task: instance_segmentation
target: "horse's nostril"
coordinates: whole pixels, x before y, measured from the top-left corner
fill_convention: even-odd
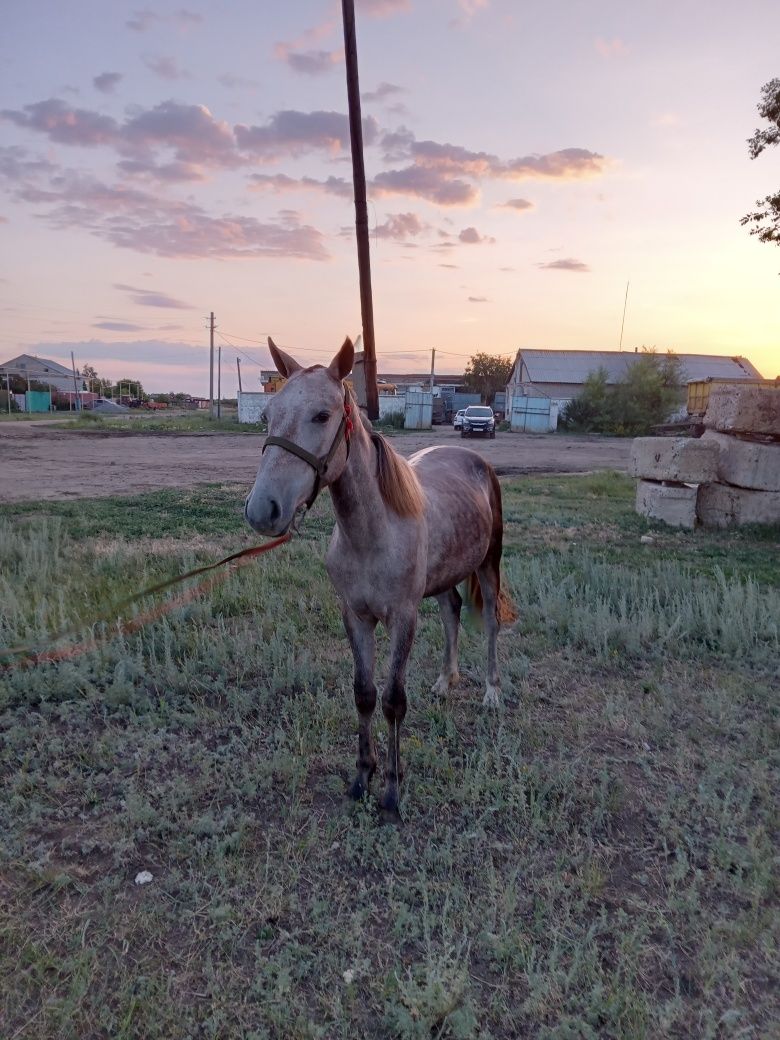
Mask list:
[[[272,499],[270,501],[270,519],[272,523],[276,521],[279,517],[281,513],[281,510],[276,500]]]

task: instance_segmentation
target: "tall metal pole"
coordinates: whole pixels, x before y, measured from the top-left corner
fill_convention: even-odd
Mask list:
[[[434,387],[434,382],[435,374],[434,376],[435,362],[435,349],[432,349],[431,356],[431,362],[430,385],[430,390],[432,394]]]
[[[210,362],[209,385],[209,401],[210,399],[209,412],[210,418],[214,419],[214,312],[210,312],[210,321],[209,325],[210,331]]]
[[[74,400],[76,411],[80,410],[80,398],[77,384],[76,369],[75,365],[74,352],[71,351],[72,368],[74,387]]]
[[[218,348],[218,366],[217,370],[218,374],[217,409],[217,417],[221,419],[221,344]]]
[[[238,380],[238,390],[240,394],[242,391],[241,374],[240,363],[240,359],[237,355],[236,361]]]
[[[624,307],[622,320],[619,346],[619,350],[622,351],[623,334],[625,321],[626,310],[628,293],[629,289],[630,282],[627,281],[625,296],[624,301]]]
[[[364,369],[368,418],[375,421],[379,416],[376,357],[371,282],[369,240],[365,174],[355,24],[354,0],[342,0],[346,71],[356,224],[362,327],[364,346]]]

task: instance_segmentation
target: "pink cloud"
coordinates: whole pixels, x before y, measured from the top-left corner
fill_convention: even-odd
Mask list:
[[[216,119],[206,106],[185,104],[169,100],[160,103],[153,108],[141,112],[131,118],[123,125],[118,143],[119,150],[125,153],[140,152],[156,147],[173,149],[178,162],[219,166],[237,166],[242,162],[236,151],[234,132],[226,122]]]
[[[409,147],[412,157],[417,164],[440,170],[447,173],[478,178],[488,178],[513,180],[527,178],[577,179],[602,173],[606,164],[603,156],[585,149],[569,148],[542,155],[529,155],[504,161],[489,153],[472,151],[464,147],[425,140],[411,142]]]
[[[250,190],[263,190],[268,189],[279,192],[290,191],[306,191],[315,190],[340,197],[353,198],[353,188],[351,182],[343,178],[330,176],[324,180],[318,180],[310,177],[294,178],[280,172],[279,174],[253,174],[249,176]]]
[[[105,94],[109,94],[113,93],[115,88],[123,78],[122,74],[114,72],[105,72],[98,75],[93,78],[93,86],[99,91]]]
[[[348,117],[344,114],[332,111],[322,111],[302,112],[294,110],[284,110],[276,113],[264,126],[247,126],[240,124],[235,127],[235,135],[240,149],[264,159],[274,159],[284,155],[295,156],[314,149],[325,149],[332,152],[345,151],[349,146],[349,130]],[[363,119],[363,132],[364,142],[368,147],[377,139],[378,125],[371,116]]]
[[[58,99],[49,99],[25,106],[24,111],[4,110],[0,114],[3,118],[19,127],[45,133],[51,140],[61,144],[88,146],[111,143],[117,140],[118,126],[114,119],[88,110],[75,108]]]
[[[326,50],[297,52],[290,55],[287,60],[291,68],[306,75],[321,75],[331,70],[334,66],[343,62],[344,58],[343,48],[331,51]]]
[[[190,73],[180,68],[176,59],[170,56],[161,56],[151,57],[145,58],[145,65],[149,70],[162,79],[169,81],[174,81],[191,78]]]
[[[408,212],[389,215],[384,223],[376,227],[374,234],[379,238],[389,239],[397,241],[405,241],[412,237],[416,237],[428,231],[431,227],[424,222],[414,213]]]
[[[372,180],[371,187],[375,195],[406,195],[420,198],[444,206],[465,206],[474,204],[478,199],[479,193],[473,185],[463,180],[451,177],[436,170],[414,165],[402,169],[386,171],[379,174]]]
[[[595,50],[603,57],[608,58],[622,56],[628,53],[628,48],[624,41],[616,37],[611,39],[597,38],[594,43]]]
[[[364,102],[383,102],[405,92],[403,87],[387,82],[381,82],[375,90],[361,93],[361,97]]]
[[[533,203],[523,198],[512,198],[503,203],[499,204],[497,208],[509,209],[515,212],[526,212],[534,208],[535,208]]]
[[[175,309],[196,309],[191,305],[158,291],[135,287],[122,283],[114,283],[114,289],[127,293],[134,304],[158,308]]]
[[[48,206],[42,217],[55,229],[80,228],[119,247],[173,258],[245,258],[278,257],[323,260],[328,258],[322,233],[311,226],[300,224],[287,213],[277,222],[262,222],[254,218],[229,214],[213,217],[196,204],[175,201],[123,185],[105,185],[92,178],[65,174],[52,177],[47,188],[23,187],[16,192],[16,197],[35,205]]]
[[[590,271],[589,265],[579,260],[572,258],[565,258],[545,263],[538,263],[536,266],[541,269],[548,270],[560,270],[578,273],[586,273]]]
[[[470,226],[460,231],[457,239],[464,244],[494,244],[496,239],[491,236],[481,235],[475,227]]]
[[[143,331],[144,327],[133,323],[117,321],[102,321],[93,323],[92,327],[104,330],[120,332],[139,331]]]
[[[381,18],[388,17],[411,10],[411,4],[410,0],[357,0],[356,4],[359,10],[368,16]]]
[[[150,9],[144,9],[133,12],[132,16],[124,24],[132,30],[140,33],[145,32],[156,22],[160,20],[160,16]]]

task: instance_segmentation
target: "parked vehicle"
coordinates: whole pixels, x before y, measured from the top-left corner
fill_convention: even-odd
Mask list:
[[[495,438],[495,417],[491,408],[486,406],[468,406],[463,416],[461,430],[461,437],[479,434]]]
[[[463,420],[465,415],[466,409],[459,409],[455,415],[453,422],[453,426],[455,430],[462,429],[463,425]]]

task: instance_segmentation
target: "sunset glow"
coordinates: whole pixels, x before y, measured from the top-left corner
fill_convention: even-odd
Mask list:
[[[780,74],[780,7],[774,2],[571,3],[521,4],[507,0],[356,0],[379,371],[425,370],[434,347],[441,370],[460,371],[476,350],[512,356],[519,347],[618,349],[626,283],[630,281],[623,347],[746,355],[767,378],[780,374],[780,249],[753,239],[738,222],[757,199],[780,188],[780,149],[750,161],[746,141],[756,127],[761,84]],[[208,311],[216,312],[226,394],[235,394],[235,358],[240,354],[249,386],[269,363],[265,335],[311,363],[327,360],[360,323],[340,4],[331,2],[133,5],[125,2],[10,0],[4,7],[0,157],[3,337],[0,362],[22,352],[92,364],[103,376],[139,378],[148,391],[208,392]]]

